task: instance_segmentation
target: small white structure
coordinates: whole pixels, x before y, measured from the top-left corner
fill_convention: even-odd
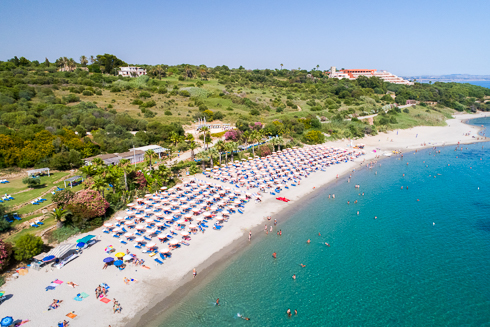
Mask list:
[[[28,177],[35,177],[41,175],[48,174],[49,177],[50,175],[50,169],[48,168],[39,168],[41,169],[37,169],[29,170],[27,171],[28,175]]]
[[[154,152],[158,154],[159,158],[161,158],[161,153],[167,152],[169,149],[161,147],[162,146],[156,145],[150,145],[146,146],[140,147],[133,149],[135,150],[139,150],[145,152],[149,150],[153,150]]]
[[[120,67],[118,74],[125,77],[137,77],[142,75],[146,75],[147,73],[146,69],[144,69],[140,67],[133,67],[130,66],[126,67]]]

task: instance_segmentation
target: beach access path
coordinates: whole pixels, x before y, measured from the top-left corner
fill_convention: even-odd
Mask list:
[[[325,172],[321,171],[314,172],[308,178],[300,180],[302,184],[284,191],[280,194],[294,201],[287,203],[277,200],[266,191],[262,203],[252,202],[246,205],[244,214],[235,213],[219,232],[208,227],[205,233],[193,235],[190,244],[172,252],[172,257],[164,261],[163,266],[156,266],[152,258],[130,245],[124,245],[110,235],[102,233],[102,227],[90,233],[98,236],[98,242],[90,248],[84,250],[82,255],[59,270],[42,269],[38,271],[30,269],[28,274],[7,282],[2,288],[10,298],[0,306],[2,313],[18,319],[29,319],[32,326],[54,326],[65,319],[70,320],[70,326],[140,326],[139,321],[148,311],[186,283],[198,283],[199,272],[211,267],[220,259],[219,254],[234,246],[247,246],[248,242],[248,231],[259,225],[271,223],[264,217],[271,215],[273,220],[277,212],[294,205],[306,195],[318,191],[321,186],[336,180],[337,175],[342,176],[386,151],[400,150],[405,152],[420,148],[453,144],[478,142],[475,137],[480,129],[466,124],[460,121],[485,116],[481,113],[477,115],[459,115],[454,119],[447,121],[449,126],[441,127],[417,127],[407,130],[394,131],[353,141],[354,144],[364,143],[366,154],[354,160],[327,168]],[[129,265],[123,272],[112,266],[104,270],[102,260],[109,255],[103,251],[109,245],[113,245],[117,252],[127,250],[145,260],[150,270]],[[107,304],[95,299],[94,289],[101,283],[106,283],[110,286],[108,299],[116,298],[122,306],[122,312],[114,314],[112,310],[112,301]],[[53,299],[64,300],[58,309],[49,311],[47,309]],[[327,144],[336,147],[346,147],[351,144],[347,139]],[[55,290],[46,291],[45,288],[56,279],[63,281]],[[75,295],[82,292],[88,293],[89,297],[79,301],[74,301]],[[124,277],[133,278],[139,280],[126,285],[123,281]],[[86,234],[73,237],[64,243],[73,243]],[[220,182],[197,175],[196,178],[220,184]],[[197,268],[198,276],[193,282],[192,268]],[[73,311],[77,316],[73,319],[68,319],[65,315]],[[73,282],[80,285],[74,289],[66,282]]]

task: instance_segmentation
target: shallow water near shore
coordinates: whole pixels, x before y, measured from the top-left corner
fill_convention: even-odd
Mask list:
[[[381,161],[372,169],[364,168],[352,174],[350,184],[344,179],[322,190],[315,196],[298,205],[303,206],[284,222],[278,216],[278,226],[268,236],[258,239],[205,285],[193,291],[168,315],[162,316],[152,326],[226,326],[237,325],[270,326],[282,325],[327,326],[349,325],[376,326],[462,326],[481,326],[490,322],[490,204],[488,200],[490,193],[489,142],[469,145],[439,147],[440,154],[431,149]],[[490,119],[480,119],[474,124],[490,126]],[[288,318],[285,311],[298,309],[298,315]],[[248,321],[237,318],[237,312],[252,319]],[[329,193],[335,193],[336,199],[328,199]],[[220,307],[213,305],[220,297]],[[277,259],[272,258],[272,252],[277,252]],[[361,186],[360,190],[353,188],[357,183]],[[275,235],[280,228],[283,236]]]

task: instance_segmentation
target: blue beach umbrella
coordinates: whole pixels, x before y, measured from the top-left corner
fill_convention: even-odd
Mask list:
[[[3,320],[0,321],[0,325],[3,326],[10,326],[13,322],[13,318],[11,316],[7,316],[1,319]]]
[[[122,260],[118,260],[114,262],[114,265],[116,266],[120,266],[124,263],[123,262]]]
[[[103,262],[108,263],[112,262],[113,260],[114,262],[114,258],[110,257],[108,257],[104,259]]]
[[[43,262],[47,262],[51,261],[55,259],[55,256],[54,255],[50,255],[45,257],[42,259]]]
[[[87,244],[83,242],[79,242],[77,245],[78,248],[82,248]]]

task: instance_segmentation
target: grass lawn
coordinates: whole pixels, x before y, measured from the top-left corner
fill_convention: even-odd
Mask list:
[[[9,242],[15,243],[16,240],[23,235],[28,234],[37,234],[46,229],[56,224],[56,222],[54,218],[48,218],[43,221],[44,224],[37,228],[33,227],[26,228],[21,231],[20,232],[10,236],[5,240]],[[27,220],[35,218],[40,216],[43,214],[39,214],[28,217]]]
[[[45,185],[45,187],[36,188],[30,191],[17,194],[13,196],[15,200],[5,201],[4,204],[9,207],[12,207],[20,204],[34,199],[38,197],[49,189],[54,186],[59,186],[64,188],[63,182],[53,184],[53,182],[60,179],[70,174],[66,172],[59,172],[57,173],[51,174],[48,176],[41,177],[41,183]],[[6,193],[10,195],[13,193],[25,190],[29,187],[21,182],[23,177],[18,177],[20,178],[13,179],[7,184],[3,184],[1,189],[2,193]]]

